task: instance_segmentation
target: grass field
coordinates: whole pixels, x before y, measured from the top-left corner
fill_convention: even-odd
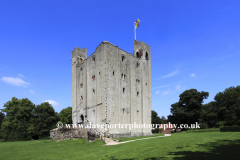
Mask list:
[[[22,159],[26,160],[33,159],[60,159],[64,160],[81,159],[162,159],[197,160],[210,160],[215,159],[240,160],[240,132],[213,132],[191,133],[182,132],[180,133],[175,133],[168,137],[161,137],[142,140],[111,146],[107,146],[100,140],[91,143],[87,143],[85,139],[69,140],[58,142],[47,140],[30,141],[10,142],[0,142],[0,159],[3,160],[11,159],[15,160]]]

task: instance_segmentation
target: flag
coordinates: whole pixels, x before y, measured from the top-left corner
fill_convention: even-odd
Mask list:
[[[135,21],[135,28],[136,30],[139,26],[139,24],[140,20],[138,19],[139,20]]]

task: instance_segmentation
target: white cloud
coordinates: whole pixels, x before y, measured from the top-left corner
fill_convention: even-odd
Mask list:
[[[153,90],[166,87],[170,85],[168,84],[169,85],[165,85],[158,87],[152,88],[152,90]]]
[[[179,69],[178,69],[162,77],[164,78],[171,77],[178,73],[179,71]]]
[[[36,93],[32,90],[30,90],[28,91],[32,94]]]
[[[176,88],[176,90],[179,90],[177,91],[181,90],[181,85],[177,85]]]
[[[60,104],[55,101],[51,100],[45,100],[42,102],[47,102],[53,106],[56,106]]]
[[[159,94],[161,92],[158,90],[154,92],[156,93],[154,94]]]
[[[23,74],[18,74],[18,77],[26,78],[25,77]]]
[[[17,86],[21,86],[26,87],[27,85],[31,85],[30,84],[29,82],[25,82],[25,81],[19,78],[7,77],[2,77],[1,79],[2,81],[7,83],[10,84]]]
[[[194,76],[197,74],[193,73],[189,75],[192,77],[196,77]]]
[[[168,95],[170,92],[170,90],[162,92],[162,95]]]

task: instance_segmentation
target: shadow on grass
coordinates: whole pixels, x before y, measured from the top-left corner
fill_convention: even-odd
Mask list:
[[[106,154],[106,159],[115,160],[120,160],[118,159],[120,158],[116,158],[113,156],[107,156]],[[130,159],[119,159],[121,160],[136,160],[138,158],[128,158]]]
[[[162,159],[166,159],[185,160],[211,160],[215,159],[222,160],[239,160],[240,158],[240,140],[230,141],[232,140],[218,140],[218,141],[205,144],[198,144],[198,147],[201,148],[206,148],[207,151],[205,152],[196,151],[196,152],[191,151],[187,151],[171,152],[167,154],[171,157],[150,157],[145,159],[148,160]]]

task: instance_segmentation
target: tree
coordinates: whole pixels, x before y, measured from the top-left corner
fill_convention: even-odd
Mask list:
[[[208,124],[206,125],[211,128],[216,126],[216,124],[218,121],[218,119],[217,114],[218,110],[216,106],[215,102],[212,102],[205,104],[202,106],[202,110],[200,118],[200,122]]]
[[[61,110],[59,114],[60,121],[64,124],[72,124],[72,106],[71,108],[70,106],[66,108]]]
[[[161,119],[163,124],[164,124],[168,123],[168,119],[165,118],[165,116],[163,116],[159,119]]]
[[[36,131],[34,135],[34,138],[41,138],[48,137],[50,133],[49,131],[54,128],[56,128],[56,125],[59,120],[58,114],[54,109],[48,102],[44,102],[39,105],[37,105],[34,112],[35,120],[35,127]]]
[[[4,104],[5,109],[0,110],[6,113],[6,117],[3,121],[1,127],[1,133],[4,140],[13,140],[11,141],[18,140],[27,140],[31,139],[34,134],[35,130],[34,125],[34,116],[33,112],[35,108],[35,105],[29,100],[27,98],[23,99],[18,99],[14,97],[13,96],[12,100]]]
[[[199,121],[201,113],[203,100],[207,98],[209,95],[209,93],[207,92],[199,92],[195,89],[191,89],[183,92],[179,97],[180,97],[179,102],[175,103],[171,105],[171,111],[172,115],[169,115],[168,118],[171,123],[180,124],[194,124]]]
[[[2,112],[0,112],[0,128],[1,130],[1,125],[4,118],[5,118],[5,114]]]
[[[215,104],[217,108],[217,112],[218,120],[221,121],[225,122],[225,125],[230,125],[228,126],[236,125],[240,125],[240,86],[236,86],[238,87],[230,87],[226,89],[222,92],[217,93],[214,99],[215,100],[214,103]]]
[[[163,124],[162,120],[160,118],[157,113],[158,112],[156,112],[153,110],[152,109],[151,116],[152,120],[152,124]]]

